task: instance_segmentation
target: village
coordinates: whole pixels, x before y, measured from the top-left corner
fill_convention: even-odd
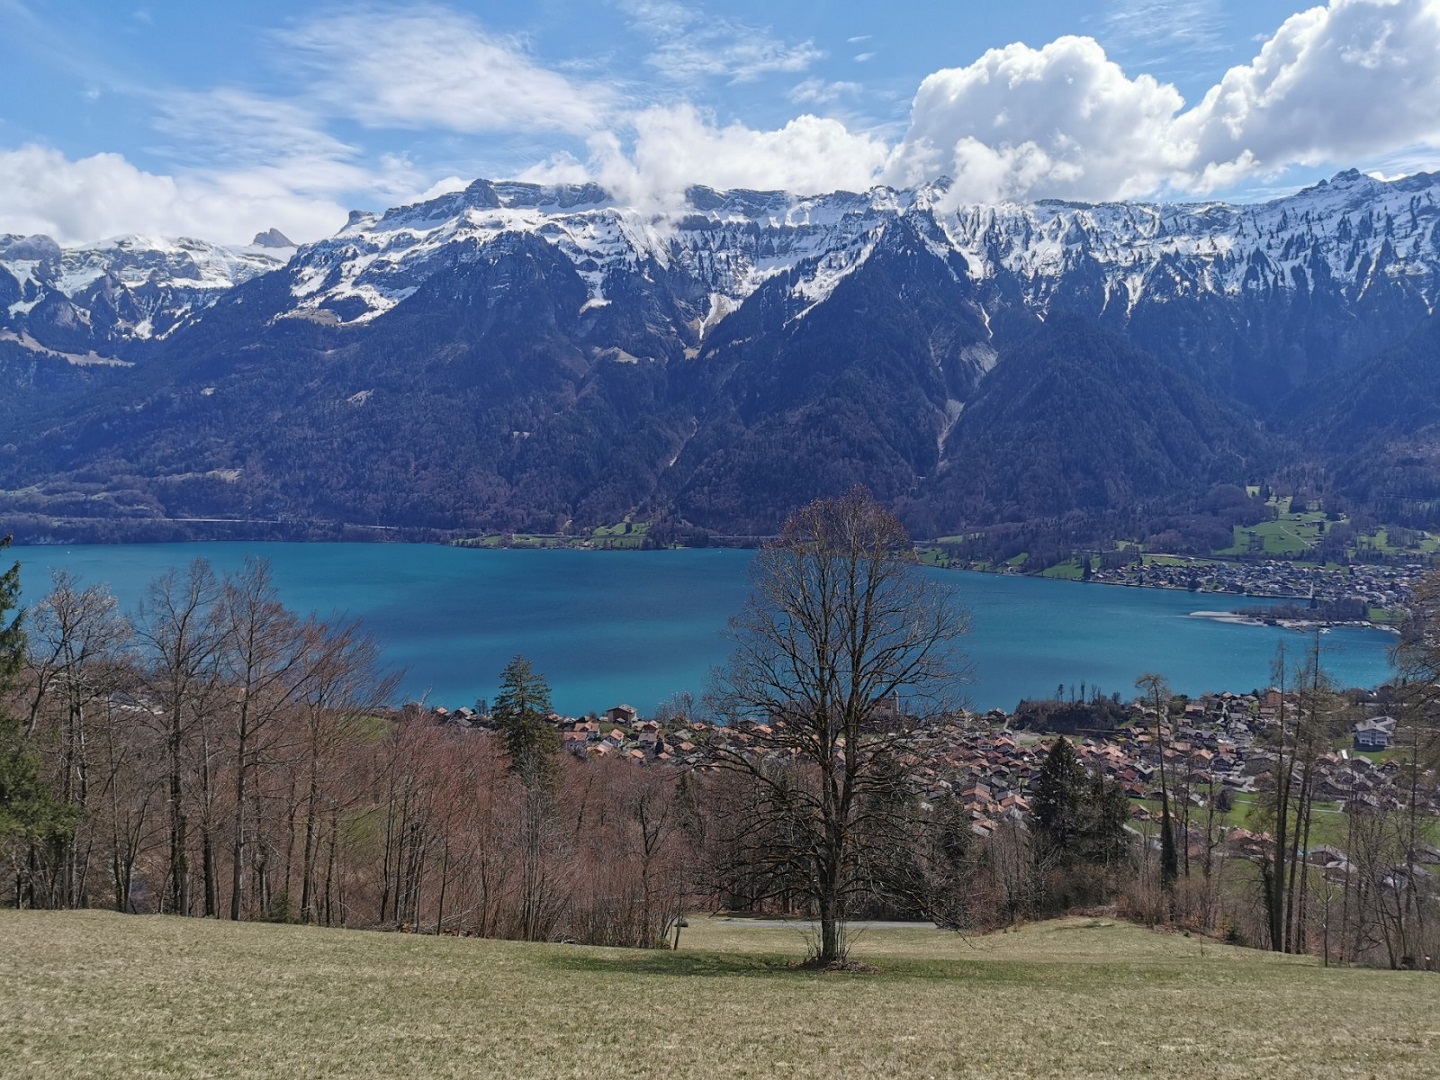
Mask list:
[[[1225,823],[1222,849],[1234,855],[1260,854],[1263,837],[1247,828],[1242,807],[1269,786],[1278,753],[1269,744],[1282,710],[1299,710],[1298,697],[1272,688],[1250,693],[1219,692],[1171,702],[1180,712],[1163,717],[1157,729],[1155,708],[1140,699],[1118,708],[1124,715],[1107,730],[1077,728],[1068,734],[1085,769],[1119,784],[1131,801],[1132,830],[1154,841],[1146,826],[1159,816],[1162,757],[1171,802],[1188,821],[1192,811],[1219,810],[1214,820]],[[996,709],[983,713],[962,712],[940,721],[913,726],[905,737],[905,759],[929,804],[958,798],[975,836],[987,839],[1008,823],[1024,828],[1039,774],[1057,734],[1024,729],[1031,723],[1022,714]],[[784,754],[780,720],[743,719],[730,726],[677,715],[646,720],[632,705],[617,705],[601,714],[578,718],[550,714],[565,751],[583,760],[620,759],[639,767],[713,768],[718,756]],[[1395,812],[1406,806],[1397,718],[1384,713],[1378,695],[1354,690],[1349,696],[1352,719],[1345,724],[1346,736],[1316,760],[1316,803],[1338,813],[1352,807]],[[433,721],[454,728],[486,732],[490,720],[472,708],[431,711]],[[1344,853],[1316,844],[1316,852],[1343,862]],[[1433,797],[1422,809],[1432,814],[1440,811]],[[1427,850],[1433,861],[1440,864],[1440,849]]]
[[[1262,597],[1308,600],[1318,604],[1333,603],[1343,600],[1360,600],[1367,608],[1389,610],[1401,607],[1408,601],[1412,586],[1433,569],[1428,563],[1418,562],[1395,565],[1359,564],[1333,568],[1282,560],[1245,561],[1177,560],[1138,562],[1094,570],[1089,580],[1100,583]]]

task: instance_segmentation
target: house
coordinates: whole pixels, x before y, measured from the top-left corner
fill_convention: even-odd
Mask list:
[[[605,719],[612,723],[629,725],[634,723],[638,718],[638,710],[627,704],[622,704],[613,707],[605,712]]]
[[[1330,845],[1322,844],[1317,844],[1305,853],[1305,860],[1313,865],[1349,867],[1348,855],[1343,851]]]
[[[1393,736],[1394,720],[1389,718],[1379,718],[1357,722],[1354,732],[1354,749],[1364,751],[1382,751],[1389,748]],[[1389,727],[1385,725],[1384,720],[1389,720]]]

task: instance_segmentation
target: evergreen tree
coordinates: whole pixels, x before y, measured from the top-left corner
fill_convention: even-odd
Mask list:
[[[13,839],[31,842],[61,840],[72,826],[72,816],[40,778],[38,758],[30,748],[20,719],[9,714],[2,706],[24,663],[27,640],[23,625],[23,612],[18,608],[20,567],[17,561],[0,576],[0,846]],[[0,552],[8,548],[12,538],[7,536],[0,540]]]
[[[555,756],[561,748],[558,734],[547,717],[551,712],[550,689],[544,677],[534,671],[530,662],[518,654],[502,670],[500,692],[493,705],[492,716],[504,737],[506,753],[510,760],[510,770],[521,778],[527,787],[553,778],[556,769]]]
[[[1032,804],[1032,818],[1038,834],[1049,852],[1060,854],[1063,859],[1104,865],[1124,856],[1128,843],[1124,828],[1128,819],[1129,801],[1122,786],[1099,775],[1088,775],[1068,740],[1062,737],[1053,746],[1042,768]]]
[[[1069,741],[1061,736],[1052,747],[1042,767],[1032,805],[1032,815],[1040,835],[1052,849],[1068,855],[1077,854],[1084,827],[1082,804],[1087,779],[1086,773]]]
[[[1081,856],[1088,862],[1107,865],[1124,857],[1129,845],[1125,828],[1129,815],[1129,800],[1122,785],[1097,774],[1089,779],[1082,814]]]

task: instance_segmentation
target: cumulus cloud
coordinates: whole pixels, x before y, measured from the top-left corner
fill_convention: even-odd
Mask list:
[[[1145,74],[1131,80],[1091,38],[1063,37],[1037,50],[1020,43],[989,51],[968,67],[938,71],[924,79],[913,103],[910,127],[887,168],[888,180],[906,186],[947,174],[954,179],[953,197],[965,200],[1026,197],[1033,194],[1084,199],[1122,198],[1152,191],[1186,163],[1183,151],[1175,146],[1170,129],[1183,101],[1177,90]]]
[[[0,232],[49,234],[62,243],[77,243],[128,233],[174,236],[184,235],[242,243],[262,229],[276,227],[298,239],[312,239],[342,225],[347,212],[330,197],[301,191],[284,176],[261,169],[204,177],[159,175],[137,168],[121,155],[106,152],[73,161],[55,149],[29,145],[0,153],[0,190],[6,194],[0,209]]]
[[[1232,68],[1177,125],[1178,137],[1193,145],[1193,186],[1204,191],[1224,186],[1251,172],[1274,172],[1289,165],[1352,161],[1414,145],[1440,145],[1440,0],[1333,0],[1329,7],[1309,10],[1289,18],[1249,64]]]
[[[1188,111],[1177,89],[1148,75],[1128,76],[1091,37],[1063,37],[1039,49],[1017,44],[990,51],[967,67],[939,71],[924,79],[913,103],[910,127],[885,169],[887,181],[906,185],[948,174],[957,180],[951,198],[974,201],[1050,197],[1102,200],[1170,193],[1208,192],[1299,165],[1348,164],[1407,148],[1440,146],[1440,0],[1334,0],[1286,20],[1249,64],[1234,67]]]
[[[757,130],[738,123],[720,126],[689,104],[643,110],[629,119],[635,136],[628,152],[622,151],[619,138],[608,136],[592,141],[593,167],[611,192],[640,203],[669,202],[694,183],[719,188],[781,189],[802,194],[843,189],[864,190],[872,184],[889,151],[882,139],[848,130],[841,122],[805,114],[775,130]]]
[[[443,127],[466,133],[537,131],[584,133],[598,129],[613,93],[603,85],[579,83],[534,61],[519,39],[493,34],[469,17],[440,8],[425,7],[401,9],[360,8],[312,21],[284,34],[283,43],[316,77],[312,91],[332,111],[370,126]]]

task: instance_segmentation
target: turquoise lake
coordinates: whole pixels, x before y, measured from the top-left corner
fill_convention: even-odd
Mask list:
[[[126,610],[133,611],[148,582],[167,569],[204,557],[221,573],[237,568],[248,553],[268,559],[283,600],[297,611],[358,616],[383,645],[388,662],[404,670],[403,694],[454,707],[493,697],[500,669],[521,652],[549,679],[556,709],[573,715],[627,701],[644,712],[681,690],[703,693],[710,669],[727,658],[725,624],[748,595],[749,552],[726,550],[623,552],[469,550],[423,545],[198,543],[194,544],[15,548],[27,604],[48,591],[51,569],[68,569],[88,584],[106,582]],[[1190,612],[1264,605],[1265,600],[934,570],[934,581],[952,586],[972,613],[967,648],[974,675],[968,691],[972,706],[1012,708],[1024,696],[1052,695],[1060,682],[1132,696],[1135,677],[1149,670],[1162,673],[1179,693],[1266,686],[1277,640],[1302,650],[1309,638],[1279,628],[1232,625],[1188,616]],[[1339,627],[1323,637],[1326,665],[1339,684],[1373,686],[1388,678],[1389,633]]]

